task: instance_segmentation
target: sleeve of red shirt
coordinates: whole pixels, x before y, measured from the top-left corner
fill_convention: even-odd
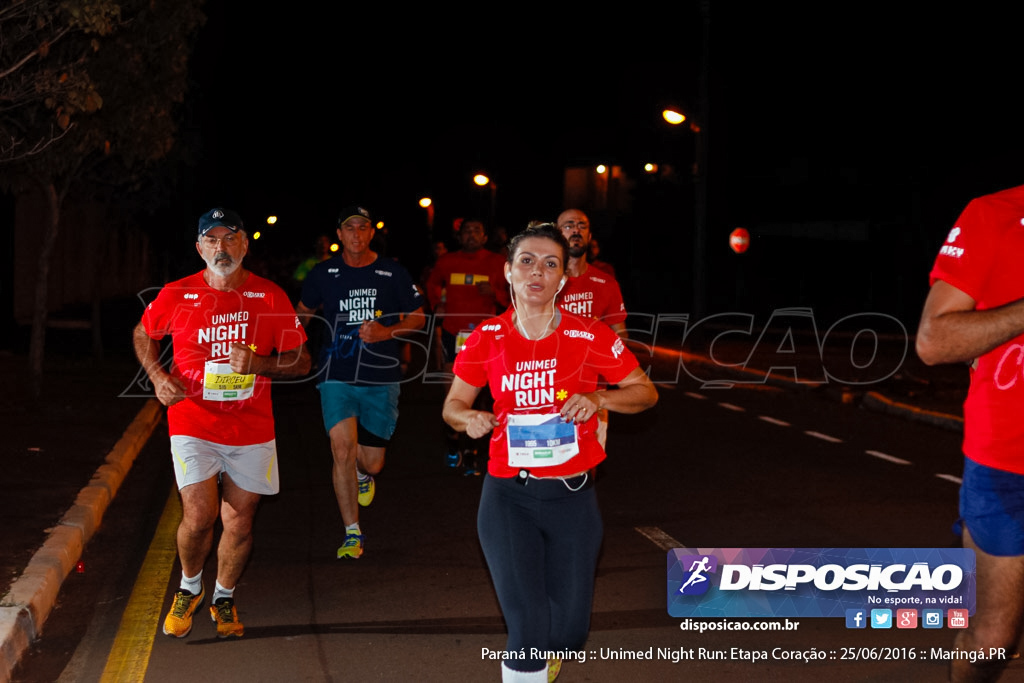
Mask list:
[[[627,315],[624,305],[620,286],[616,280],[612,279],[610,280],[608,305],[605,310],[600,313],[599,318],[602,322],[608,325],[623,323],[626,321]]]
[[[960,216],[944,242],[930,274],[931,285],[937,280],[942,280],[967,294],[977,301],[981,299],[993,255],[992,250],[998,247],[998,240],[993,238],[996,234],[985,228],[999,223],[998,209],[983,197],[971,201]]]
[[[589,351],[587,362],[602,377],[610,384],[616,384],[626,378],[639,364],[635,357],[622,340],[606,323],[594,320],[590,330],[595,336],[595,340]]]
[[[169,298],[166,294],[167,288],[162,288],[155,300],[148,305],[143,314],[142,319],[142,323],[145,330],[149,337],[158,341],[162,339],[170,332],[169,327],[169,318],[167,306]]]
[[[478,327],[467,339],[465,346],[456,356],[453,369],[455,375],[472,386],[481,388],[487,385],[487,365],[488,347],[483,333]]]

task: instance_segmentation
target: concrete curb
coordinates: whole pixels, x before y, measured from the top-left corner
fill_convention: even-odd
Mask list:
[[[80,559],[83,549],[99,527],[104,514],[132,466],[136,457],[163,415],[163,408],[156,399],[150,399],[134,419],[90,481],[79,493],[74,503],[51,532],[41,548],[34,554],[27,567],[0,602],[0,681],[8,681],[21,656],[38,636],[55,603],[62,583]]]
[[[868,392],[864,397],[862,403],[865,408],[923,422],[946,429],[954,431],[963,431],[964,421],[962,417],[924,409],[911,405],[892,400],[878,392]]]

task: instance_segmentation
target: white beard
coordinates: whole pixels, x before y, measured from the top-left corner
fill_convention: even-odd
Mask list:
[[[228,277],[238,270],[242,263],[234,261],[225,253],[221,252],[214,255],[214,257],[206,260],[208,268],[221,277]],[[230,263],[218,262],[218,259],[228,258]]]

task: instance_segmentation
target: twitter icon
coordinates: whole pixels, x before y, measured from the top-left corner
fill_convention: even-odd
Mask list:
[[[871,624],[872,628],[881,629],[888,629],[892,628],[892,611],[889,609],[871,609]]]

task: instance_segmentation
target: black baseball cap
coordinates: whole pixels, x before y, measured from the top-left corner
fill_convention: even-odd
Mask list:
[[[362,217],[372,222],[369,211],[363,207],[358,205],[351,205],[346,207],[340,212],[338,220],[338,226],[340,226],[351,217]]]
[[[244,229],[243,221],[237,213],[231,210],[222,208],[213,208],[202,215],[199,219],[197,240],[202,237],[210,230],[216,227],[224,227],[234,233]]]

